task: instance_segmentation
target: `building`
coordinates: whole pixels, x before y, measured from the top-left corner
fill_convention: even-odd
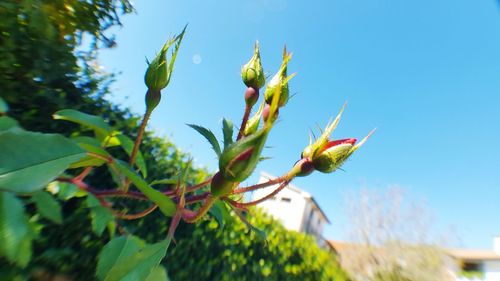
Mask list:
[[[446,263],[446,270],[448,277],[446,280],[465,281],[500,281],[500,236],[496,236],[493,241],[493,248],[489,250],[455,249],[448,249],[444,250],[444,254],[447,256]],[[364,246],[360,244],[355,244],[338,241],[329,240],[327,242],[333,252],[334,251],[337,255],[341,264],[343,258],[348,258],[349,253],[362,251]]]
[[[454,266],[451,271],[457,281],[474,281],[478,280],[485,281],[500,281],[500,235],[493,238],[493,248],[489,250],[452,249],[447,251],[449,256],[455,261]]]
[[[274,197],[259,204],[259,206],[276,219],[280,220],[287,229],[310,234],[322,240],[322,233],[325,224],[330,223],[326,215],[319,206],[310,193],[304,191],[293,185],[290,184]],[[253,191],[252,200],[258,199],[267,195],[277,188],[278,184]],[[275,178],[269,174],[261,173],[259,184]]]

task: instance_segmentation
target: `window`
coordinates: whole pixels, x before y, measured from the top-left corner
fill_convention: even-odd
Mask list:
[[[283,197],[282,196],[281,201],[289,203],[290,201],[291,203],[291,198],[285,197]]]

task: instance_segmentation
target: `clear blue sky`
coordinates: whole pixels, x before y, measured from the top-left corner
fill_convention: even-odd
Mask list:
[[[101,52],[100,61],[107,70],[122,72],[113,86],[114,94],[112,100],[132,108],[137,113],[143,112],[145,57],[152,58],[167,38],[180,31],[185,24],[190,23],[180,51],[171,83],[164,93],[159,109],[154,112],[150,128],[169,137],[183,150],[193,154],[197,164],[215,171],[217,162],[206,141],[184,123],[196,123],[210,128],[219,135],[221,117],[227,117],[239,124],[243,108],[242,96],[245,88],[239,75],[241,65],[250,58],[254,41],[259,39],[265,71],[271,74],[278,69],[284,43],[294,55],[288,71],[299,73],[290,83],[291,92],[298,93],[280,113],[280,120],[267,142],[273,147],[263,153],[274,158],[263,163],[257,168],[276,175],[282,174],[296,161],[307,142],[309,129],[325,125],[347,99],[349,104],[339,127],[334,133],[336,138],[362,137],[375,127],[379,130],[351,159],[343,168],[347,171],[330,174],[317,173],[294,183],[313,194],[333,222],[324,233],[329,238],[344,238],[342,229],[346,224],[343,201],[346,191],[367,187],[383,189],[391,185],[398,185],[409,190],[411,196],[425,199],[440,229],[455,228],[463,246],[475,248],[491,248],[491,235],[500,234],[500,97],[500,9],[497,1],[445,0],[402,1],[396,0],[348,0],[314,1],[260,0],[153,1],[136,2],[137,14],[123,17],[123,28],[116,30],[118,48]]]

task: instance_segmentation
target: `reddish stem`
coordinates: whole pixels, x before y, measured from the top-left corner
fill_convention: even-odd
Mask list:
[[[251,110],[252,107],[247,105],[246,105],[244,114],[240,128],[237,138],[237,140],[239,140],[244,136],[244,132],[247,122],[248,121]]]
[[[141,218],[149,214],[159,207],[155,204],[153,205],[140,213],[132,214],[121,214],[114,211],[113,212],[117,218],[123,219],[126,220],[132,220]]]
[[[236,204],[232,206],[234,206],[241,209],[242,208],[247,208],[245,207],[256,205],[264,201],[269,199],[274,196],[278,193],[289,184],[291,180],[287,180],[282,183],[281,184],[279,187],[269,194],[257,200],[248,202],[241,203],[239,202],[235,202]]]
[[[238,194],[256,190],[262,188],[270,186],[275,184],[280,183],[287,180],[287,175],[273,179],[270,179],[270,180],[264,183],[262,183],[246,187],[235,189],[233,192],[233,194]]]

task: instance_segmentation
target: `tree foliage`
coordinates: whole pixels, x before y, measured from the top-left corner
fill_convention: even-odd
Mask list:
[[[334,280],[338,281],[348,280],[346,275],[340,267],[334,254],[318,247],[315,239],[309,235],[287,230],[276,220],[261,212],[252,211],[253,216],[248,220],[251,224],[266,232],[266,240],[257,233],[249,230],[245,224],[233,216],[222,229],[215,220],[206,221],[198,225],[189,227],[182,231],[183,238],[178,240],[176,244],[171,246],[169,253],[163,263],[167,269],[172,280],[180,281],[201,280],[219,280],[223,281],[254,280],[279,280],[300,281],[309,280],[319,281]]]

